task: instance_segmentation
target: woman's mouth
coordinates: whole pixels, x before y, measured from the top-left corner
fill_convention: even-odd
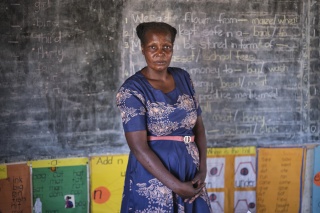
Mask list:
[[[166,61],[159,61],[155,62],[155,64],[162,65],[166,64]]]

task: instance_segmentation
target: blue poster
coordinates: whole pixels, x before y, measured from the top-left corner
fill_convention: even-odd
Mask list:
[[[312,208],[314,213],[319,212],[320,212],[320,148],[318,145],[315,149],[314,156],[314,167],[313,178],[312,197]]]

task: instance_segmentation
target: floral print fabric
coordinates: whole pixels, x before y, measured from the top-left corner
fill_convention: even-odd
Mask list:
[[[182,69],[169,67],[168,70],[173,76],[175,83],[175,89],[169,93],[165,93],[152,87],[140,71],[129,78],[120,88],[117,95],[117,105],[120,111],[124,129],[125,132],[146,130],[148,135],[157,136],[173,135],[182,136],[189,136],[193,135],[192,130],[201,111],[196,100],[193,86],[189,74]],[[124,188],[122,205],[121,210],[122,213],[133,212],[137,213],[164,212],[168,213],[172,212],[183,213],[199,212],[203,213],[210,212],[210,206],[208,198],[206,194],[198,198],[191,204],[184,202],[182,198],[175,194],[153,176],[140,164],[132,153],[130,153]],[[149,146],[157,155],[170,172],[182,181],[191,181],[196,173],[199,166],[199,153],[195,143],[186,144],[182,142],[172,141],[160,141],[149,141]]]

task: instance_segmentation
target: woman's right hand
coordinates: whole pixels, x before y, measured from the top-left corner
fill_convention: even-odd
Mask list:
[[[190,181],[186,182],[181,182],[178,187],[176,192],[179,196],[183,198],[186,203],[188,200],[193,202],[194,198],[193,200],[192,198],[198,197],[203,191],[204,186],[205,188],[205,183],[199,184],[201,185],[196,186],[191,182],[193,181]]]

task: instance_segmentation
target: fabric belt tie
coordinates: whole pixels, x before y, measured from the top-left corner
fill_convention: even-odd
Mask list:
[[[180,142],[189,143],[194,142],[194,138],[196,137],[193,136],[147,136],[147,140],[149,141],[162,140],[171,140]]]

